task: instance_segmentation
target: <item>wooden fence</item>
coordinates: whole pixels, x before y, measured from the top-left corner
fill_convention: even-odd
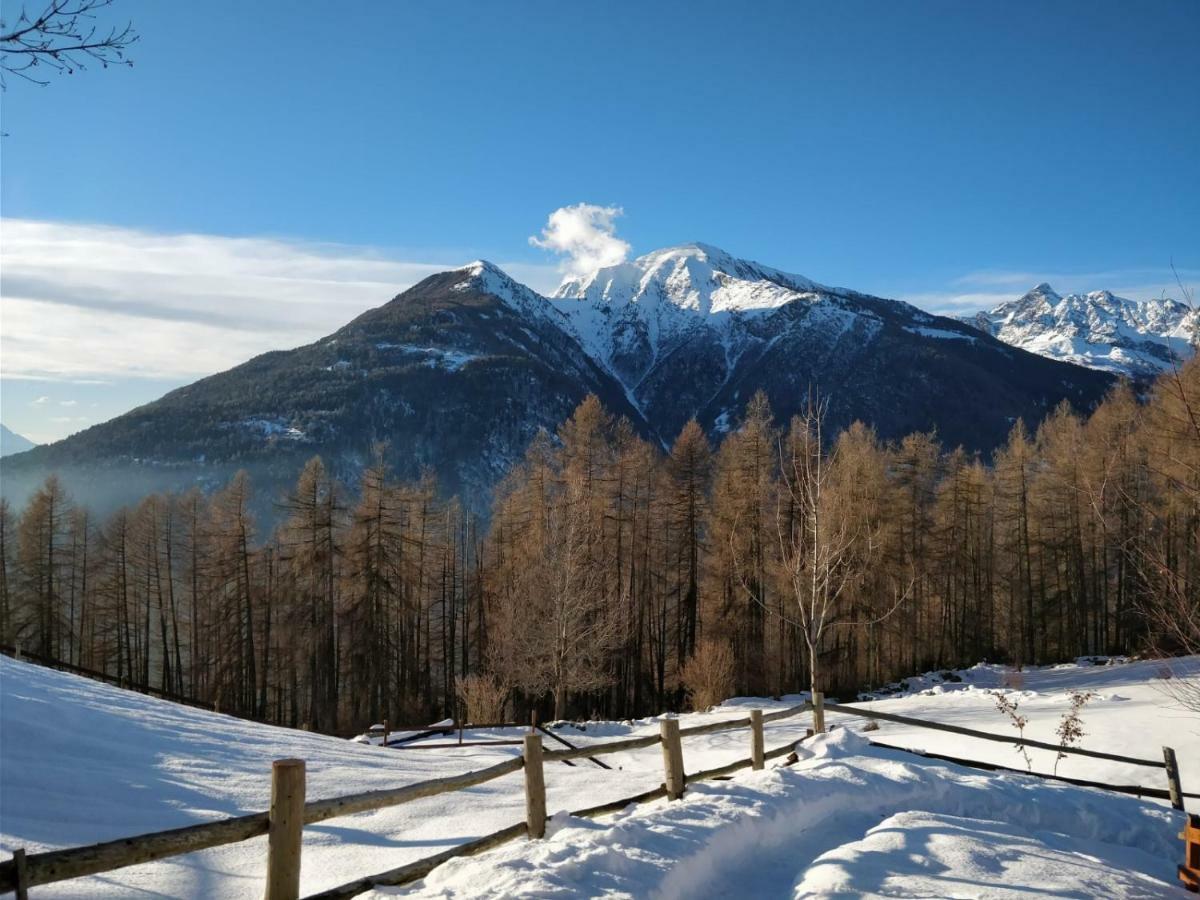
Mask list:
[[[766,761],[790,754],[797,740],[769,750],[765,749],[764,725],[812,711],[814,731],[823,731],[825,711],[910,725],[966,736],[1167,770],[1168,795],[1176,809],[1184,809],[1182,792],[1173,751],[1166,747],[1163,761],[1140,759],[978,731],[972,729],[824,702],[818,691],[811,702],[768,713],[753,709],[745,718],[681,728],[678,719],[662,719],[659,733],[587,746],[545,750],[540,733],[525,735],[522,755],[479,770],[404,786],[306,802],[304,761],[280,759],[273,764],[270,811],[90,845],[29,855],[18,849],[11,860],[0,864],[0,892],[15,891],[19,900],[25,900],[30,887],[112,871],[129,866],[268,835],[266,900],[294,900],[298,897],[303,827],[335,817],[385,808],[478,785],[523,769],[525,776],[526,819],[504,829],[397,868],[371,875],[320,893],[315,898],[350,898],[378,886],[400,885],[419,879],[447,860],[480,852],[523,834],[534,840],[544,837],[546,817],[544,763],[597,757],[662,744],[664,780],[660,787],[629,797],[572,812],[574,816],[591,817],[619,811],[627,805],[665,797],[672,801],[682,796],[689,782],[726,776],[742,768],[763,769]],[[689,774],[685,772],[681,738],[749,728],[750,756],[719,767]]]

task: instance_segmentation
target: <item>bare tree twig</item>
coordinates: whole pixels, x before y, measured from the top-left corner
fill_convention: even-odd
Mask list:
[[[49,78],[39,77],[40,73],[69,75],[98,63],[103,69],[113,65],[133,66],[126,50],[140,38],[130,22],[121,27],[113,26],[106,31],[95,22],[97,12],[111,5],[114,0],[53,0],[39,14],[31,16],[23,6],[14,24],[0,20],[0,88],[7,88],[6,76],[12,75],[42,86],[49,84]]]

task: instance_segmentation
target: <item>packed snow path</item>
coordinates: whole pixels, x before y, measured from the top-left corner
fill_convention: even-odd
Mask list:
[[[823,895],[1011,896],[1053,888],[1057,896],[1096,896],[1095,883],[1112,886],[1101,895],[1137,897],[1172,893],[1179,816],[1157,804],[1018,777],[980,773],[867,746],[861,737],[844,730],[809,744],[799,765],[691,787],[683,802],[657,803],[593,822],[556,820],[545,843],[515,842],[479,857],[448,864],[405,892],[452,896],[536,892],[565,895],[610,891],[634,896]],[[268,804],[270,760],[293,755],[307,759],[309,799],[399,785],[486,766],[520,752],[516,747],[413,751],[389,750],[253,723],[168,703],[27,664],[0,658],[0,850],[39,852],[264,810]],[[524,819],[522,781],[518,773],[462,792],[306,827],[302,889],[310,893],[397,866]],[[1185,791],[1200,786],[1200,723],[1160,690],[1161,664],[1144,662],[1102,667],[1070,666],[1024,672],[1016,697],[1031,720],[1027,735],[1050,740],[1071,688],[1091,689],[1101,695],[1085,709],[1085,747],[1156,759],[1164,743],[1176,747]],[[44,896],[255,897],[261,895],[266,840],[260,839],[39,889]],[[1000,667],[982,666],[960,673],[961,683],[913,678],[906,696],[874,702],[879,709],[998,732],[1008,729],[986,689],[1016,682]],[[581,808],[647,790],[662,782],[661,751],[654,748],[606,757],[614,772],[588,764],[547,766],[549,810]],[[1012,747],[887,724],[870,736],[895,744],[1015,766],[1021,762]],[[743,730],[684,739],[684,758],[690,772],[748,756],[748,734]],[[1163,787],[1161,771],[1072,757],[1059,770],[1074,777]],[[598,723],[563,733],[575,744],[657,732],[656,719],[627,723]],[[686,726],[795,704],[801,697],[773,701],[740,698],[711,713],[684,716]],[[802,737],[807,717],[767,725],[767,746],[773,747]],[[1050,771],[1054,753],[1033,754],[1035,766]],[[980,893],[988,878],[1009,892]]]
[[[561,817],[544,843],[516,842],[479,857],[449,861],[412,889],[380,889],[375,896],[396,894],[419,897],[609,896],[678,898],[713,897],[1008,897],[1038,895],[1065,897],[1177,897],[1173,883],[1180,815],[1133,799],[1021,777],[997,777],[949,765],[915,763],[910,755],[870,747],[862,735],[841,729],[805,744],[801,762],[720,782],[692,785],[682,802],[645,804],[599,824]]]

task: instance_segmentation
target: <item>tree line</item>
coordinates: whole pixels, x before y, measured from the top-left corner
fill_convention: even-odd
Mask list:
[[[646,440],[588,396],[554,435],[541,432],[499,487],[485,518],[439,493],[435,471],[412,483],[392,479],[379,448],[354,485],[339,484],[319,456],[309,462],[280,504],[279,526],[265,531],[251,514],[253,486],[243,472],[216,493],[155,494],[98,522],[51,476],[18,515],[0,501],[0,642],[263,720],[330,732],[451,716],[479,719],[518,714],[632,716],[739,694],[779,694],[812,687],[843,695],[927,669],[964,666],[983,659],[1029,665],[1148,649],[1200,652],[1200,362],[1163,375],[1143,396],[1121,384],[1086,418],[1061,405],[1032,432],[1019,420],[991,459],[941,446],[933,433],[884,442],[862,422],[828,435],[820,396],[789,422],[777,422],[761,393],[751,399],[739,424],[714,444],[693,420],[666,450]]]

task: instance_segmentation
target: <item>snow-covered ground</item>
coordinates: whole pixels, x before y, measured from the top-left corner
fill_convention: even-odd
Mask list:
[[[691,786],[683,801],[654,802],[589,822],[562,813],[648,790],[662,781],[660,748],[606,756],[613,772],[586,763],[547,765],[548,807],[556,814],[545,842],[516,841],[477,857],[450,862],[418,884],[388,892],[421,896],[728,896],[1179,896],[1173,871],[1183,849],[1176,837],[1182,817],[1163,804],[1019,776],[983,772],[869,746],[867,739],[1021,768],[1023,760],[1011,746],[889,724],[864,735],[864,721],[831,715],[832,735],[801,743],[798,764]],[[99,841],[266,809],[272,758],[305,757],[310,799],[398,785],[487,766],[519,752],[517,746],[400,751],[260,725],[169,703],[0,657],[0,850],[36,851]],[[1185,790],[1200,791],[1200,717],[1176,708],[1159,683],[1161,663],[1137,662],[1105,666],[1074,665],[1013,673],[998,667],[978,666],[941,685],[936,676],[912,679],[900,696],[870,701],[871,708],[1003,733],[1013,731],[995,708],[993,689],[1007,691],[1030,719],[1026,735],[1049,740],[1074,688],[1098,694],[1085,709],[1083,746],[1155,760],[1166,743],[1177,749]],[[517,773],[459,793],[314,825],[305,830],[303,892],[313,892],[403,864],[523,819],[522,777]],[[267,848],[261,839],[34,890],[47,897],[129,896],[248,897],[260,895]],[[685,767],[694,772],[749,755],[745,730],[684,739]],[[1067,776],[1163,788],[1162,771],[1073,757],[1058,768]],[[574,744],[658,731],[657,719],[562,729]],[[684,715],[684,726],[795,704],[797,696],[776,701],[738,698],[712,713]],[[768,748],[799,740],[808,722],[802,717],[767,725]],[[1030,751],[1036,768],[1050,771],[1054,753]],[[1200,658],[1185,661],[1183,670],[1200,673]]]

